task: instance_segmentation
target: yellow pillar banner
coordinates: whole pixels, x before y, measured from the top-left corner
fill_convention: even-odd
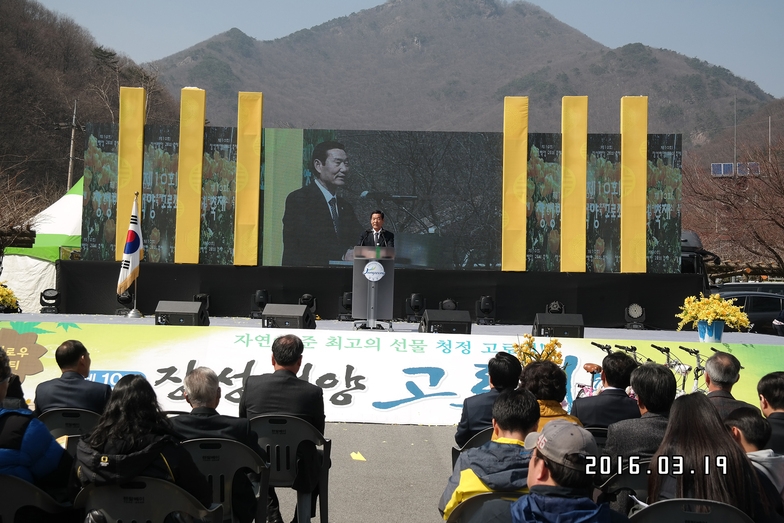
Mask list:
[[[204,129],[206,105],[206,92],[201,89],[188,87],[181,90],[178,180],[175,234],[175,263],[199,263],[203,156],[204,142]]]
[[[254,266],[258,264],[259,201],[262,135],[263,95],[259,92],[239,92],[238,99],[237,162],[234,243],[234,265],[243,265]]]
[[[143,88],[120,87],[120,95],[118,163],[116,234],[116,245],[115,260],[122,261],[135,193],[142,190],[144,127],[145,121],[146,93]]]
[[[647,223],[646,209],[647,199],[647,142],[648,98],[644,96],[633,97],[629,96],[621,99],[621,205],[620,228],[621,232],[620,249],[620,272],[646,272],[646,245]]]
[[[528,131],[528,97],[505,97],[504,103],[503,158],[502,242],[502,271],[526,271],[526,244],[527,218],[534,205],[528,200],[527,187]]]
[[[291,192],[302,187],[303,165],[303,129],[266,129],[265,134],[264,225],[262,260],[264,266],[280,266],[282,261],[283,244],[282,237],[282,219],[284,214],[286,197]]]
[[[586,192],[587,162],[588,96],[569,96],[562,99],[562,157],[561,206],[561,272],[586,272],[586,212],[587,196]]]

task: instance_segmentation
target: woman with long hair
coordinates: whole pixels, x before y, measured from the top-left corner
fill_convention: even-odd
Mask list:
[[[205,477],[200,473],[188,452],[178,444],[180,437],[172,428],[166,416],[161,410],[155,393],[149,382],[142,375],[126,375],[117,382],[105,410],[93,432],[78,443],[77,451],[76,475],[81,485],[118,483],[139,476],[145,476],[169,480],[186,490],[206,506],[211,504],[211,490]]]
[[[652,459],[648,490],[648,502],[652,503],[660,500],[676,498],[692,498],[717,501],[734,506],[756,521],[779,521],[764,495],[755,469],[741,448],[734,442],[710,400],[700,392],[677,397],[671,408],[668,425],[662,442]]]

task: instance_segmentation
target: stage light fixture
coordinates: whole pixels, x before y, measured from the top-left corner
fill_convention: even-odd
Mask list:
[[[47,289],[42,291],[40,295],[39,301],[42,307],[40,311],[43,314],[56,314],[60,312],[58,308],[61,302],[61,294],[55,289]]]
[[[547,305],[545,312],[549,314],[561,314],[565,313],[565,309],[564,304],[556,300]]]
[[[250,318],[255,319],[262,319],[264,309],[269,302],[270,304],[270,299],[268,291],[265,288],[260,290],[256,290],[252,297],[251,302],[252,300],[251,307]]]
[[[645,309],[640,305],[636,303],[633,303],[625,308],[625,313],[626,329],[644,329],[645,316]]]
[[[475,305],[476,324],[481,325],[495,325],[495,307],[493,297],[486,295],[482,295]]]
[[[298,299],[298,304],[307,306],[306,307],[310,310],[311,314],[315,317],[317,316],[316,312],[317,306],[317,298],[310,294],[306,293]]]
[[[406,320],[411,323],[418,323],[421,321],[423,312],[426,308],[426,300],[421,293],[413,293],[405,300]]]
[[[345,292],[339,297],[338,304],[338,321],[353,321],[352,312],[352,299],[353,295],[352,292]]]
[[[450,311],[459,309],[458,308],[458,302],[457,302],[452,299],[448,298],[438,303],[440,304],[439,305],[439,309],[442,310],[450,310]]]
[[[201,302],[204,306],[204,311],[208,312],[209,308],[209,294],[203,293],[199,293],[194,295],[193,296],[193,301],[196,302]]]

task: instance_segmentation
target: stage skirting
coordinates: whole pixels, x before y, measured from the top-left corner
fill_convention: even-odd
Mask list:
[[[323,388],[327,421],[397,424],[449,425],[458,423],[464,398],[488,390],[487,361],[497,351],[509,351],[522,337],[503,335],[452,335],[391,332],[269,329],[249,327],[200,327],[75,323],[0,322],[0,345],[6,348],[14,370],[22,378],[25,396],[32,401],[37,384],[61,375],[53,356],[57,346],[66,339],[79,339],[91,353],[92,369],[89,379],[113,385],[124,375],[131,373],[143,374],[152,383],[164,410],[187,411],[189,407],[183,398],[183,379],[190,368],[201,366],[211,367],[220,376],[222,399],[218,409],[222,414],[237,415],[239,399],[247,376],[272,372],[270,347],[276,336],[292,332],[302,337],[306,345],[300,377]],[[784,354],[780,345],[712,344],[736,355],[744,365],[740,381],[733,390],[734,397],[757,405],[756,383],[765,373],[784,368]],[[663,356],[651,348],[651,341],[573,339],[561,338],[562,350],[569,380],[567,401],[571,403],[579,383],[589,384],[589,375],[582,369],[586,362],[601,363],[604,353],[589,342],[594,341],[613,344],[636,345],[642,355],[663,363]],[[699,349],[707,358],[712,352],[708,343],[652,342],[674,348],[678,345]],[[684,353],[676,356],[692,366],[694,359]],[[548,338],[536,338],[536,344],[541,348]],[[690,375],[685,389],[691,392],[692,382]]]

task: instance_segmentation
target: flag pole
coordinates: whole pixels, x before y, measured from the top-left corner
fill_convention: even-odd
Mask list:
[[[128,318],[143,318],[143,314],[137,309],[137,288],[138,278],[134,282],[133,305],[133,309],[128,312],[127,315]]]
[[[131,318],[142,318],[143,316],[140,311],[136,308],[137,302],[137,297],[136,295],[140,261],[143,254],[143,244],[142,233],[138,213],[138,200],[139,192],[135,192],[129,227],[124,250],[120,273],[118,281],[117,294],[121,294],[129,289],[131,282],[134,286],[133,299],[133,309],[128,312],[126,317]]]

